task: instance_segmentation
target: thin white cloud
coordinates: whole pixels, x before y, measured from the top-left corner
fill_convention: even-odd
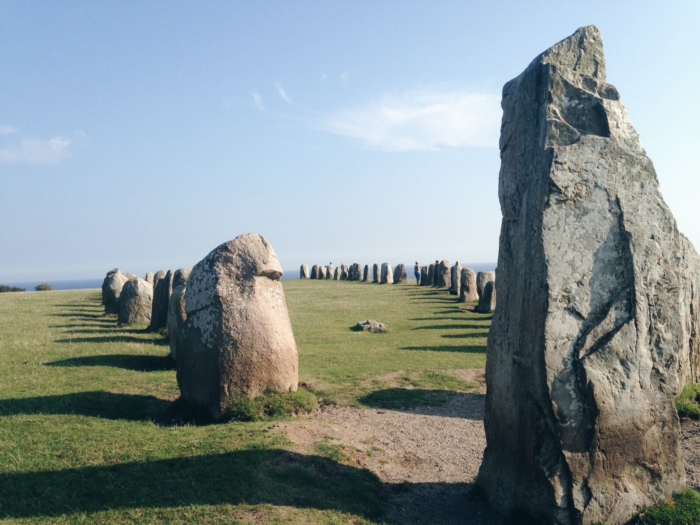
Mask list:
[[[9,135],[13,134],[18,133],[18,129],[12,126],[6,125],[0,125],[0,135]]]
[[[2,131],[0,135],[8,136],[10,140],[5,140],[0,145],[0,164],[15,164],[46,165],[55,164],[62,160],[71,156],[70,147],[73,141],[64,137],[57,136],[47,140],[43,140],[21,137],[19,131],[9,126],[2,126]]]
[[[276,85],[277,90],[279,95],[285,102],[290,103],[292,103],[291,102],[286,92],[281,84],[282,83],[277,82]]]
[[[345,87],[346,88],[348,88],[348,84],[350,77],[351,71],[348,70],[348,71],[343,72],[340,76],[341,80]]]
[[[266,112],[266,109],[262,101],[262,99],[261,95],[255,92],[253,94],[252,92],[253,101],[255,106],[259,111]]]
[[[321,82],[325,82],[327,80],[328,76],[326,73],[322,73],[321,77],[320,78]]]
[[[322,117],[318,126],[326,131],[358,140],[371,149],[390,151],[436,151],[453,148],[476,147],[497,147],[501,115],[500,95],[453,90],[424,89],[384,95],[381,100],[362,106],[333,113]]]

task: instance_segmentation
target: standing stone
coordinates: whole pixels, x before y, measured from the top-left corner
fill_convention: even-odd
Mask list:
[[[340,281],[341,271],[341,267],[336,267],[334,273],[334,280],[338,281],[339,279]]]
[[[188,284],[189,277],[191,273],[191,269],[180,268],[173,273],[172,290],[180,286]]]
[[[429,284],[429,278],[428,267],[426,266],[421,266],[420,269],[421,274],[420,281],[420,286],[428,286]]]
[[[187,319],[186,308],[186,285],[181,285],[174,288],[168,304],[168,314],[167,318],[168,338],[172,359],[177,361],[177,347],[179,340],[181,331]]]
[[[407,274],[404,263],[400,263],[395,267],[393,275],[393,284],[407,284],[408,280]]]
[[[183,400],[206,406],[214,418],[220,418],[231,401],[243,397],[251,399],[266,392],[292,392],[297,390],[298,378],[298,355],[281,281],[283,270],[272,247],[267,240],[257,234],[245,234],[217,247],[193,268],[185,293],[186,319],[177,344],[177,379]]]
[[[437,287],[442,287],[451,288],[451,262],[442,260],[439,264],[438,281]]]
[[[393,284],[393,274],[391,266],[389,263],[382,263],[381,268],[381,284]]]
[[[147,282],[153,286],[154,282],[154,274],[151,272],[147,272],[145,278],[146,282]]]
[[[311,269],[310,278],[311,279],[318,279],[318,267],[317,265],[313,265]]]
[[[483,293],[483,291],[487,282],[495,281],[495,272],[478,272],[476,277],[477,281],[477,293],[480,298]]]
[[[163,328],[167,325],[168,306],[173,287],[172,285],[174,276],[172,271],[168,270],[164,278],[160,279],[152,295],[152,301],[149,330],[153,331],[157,331]]]
[[[365,282],[369,282],[371,279],[371,274],[370,270],[369,265],[365,265],[364,268],[363,272],[363,276],[362,281]]]
[[[461,276],[462,266],[457,261],[453,267],[452,265],[451,272],[451,281],[450,294],[458,296],[460,295],[461,285]]]
[[[490,313],[494,311],[496,306],[496,294],[495,281],[488,281],[485,286],[484,290],[474,311],[478,313]]]
[[[310,274],[309,267],[307,264],[302,264],[300,267],[300,279],[308,279],[310,278]]]
[[[160,279],[164,278],[166,274],[165,270],[160,270],[155,273],[154,277],[153,286],[154,292]]]
[[[128,280],[124,285],[121,292],[119,303],[118,324],[123,325],[146,323],[151,320],[151,312],[153,296],[153,289],[151,285],[139,277]]]
[[[458,302],[463,303],[477,301],[479,297],[477,290],[477,274],[471,268],[463,268],[461,272],[460,287],[460,293]]]
[[[119,269],[115,268],[107,273],[102,285],[102,304],[104,305],[106,313],[115,314],[119,313],[119,300],[124,283],[123,276]]]
[[[325,269],[325,279],[328,280],[332,280],[334,275],[334,267],[331,265],[327,265]]]
[[[342,281],[347,280],[348,276],[348,272],[347,269],[344,264],[341,264],[340,278],[338,278]]]
[[[380,270],[379,265],[375,263],[373,266],[372,270],[373,276],[373,283],[378,284],[380,281]]]
[[[426,286],[432,286],[434,282],[435,278],[435,265],[431,263],[428,267],[428,277],[424,284]],[[423,285],[423,280],[422,283]]]
[[[690,315],[689,303],[697,300],[698,256],[680,232],[661,195],[653,165],[642,148],[615,88],[606,83],[602,38],[595,26],[586,27],[543,53],[503,89],[499,194],[502,215],[498,268],[499,300],[488,339],[485,426],[487,445],[477,481],[494,507],[507,514],[525,511],[541,522],[571,525],[601,523],[616,525],[626,523],[645,506],[653,505],[684,489],[685,475],[680,448],[679,421],[674,402],[695,347],[690,335],[697,326],[697,313]]]

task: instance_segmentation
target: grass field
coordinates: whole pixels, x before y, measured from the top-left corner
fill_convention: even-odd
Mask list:
[[[269,431],[271,422],[171,426],[154,423],[179,395],[167,344],[160,335],[146,333],[144,326],[117,328],[115,316],[104,316],[97,291],[0,294],[0,518],[13,523],[381,523],[384,510],[383,485],[374,473],[358,468],[331,448],[312,456],[295,453],[284,439]],[[394,407],[443,402],[451,392],[473,389],[454,371],[483,367],[490,317],[466,312],[445,291],[406,285],[382,286],[353,282],[311,281],[284,281],[285,290],[300,355],[300,380],[325,403]],[[349,330],[355,323],[370,318],[389,324],[388,334],[357,333]]]

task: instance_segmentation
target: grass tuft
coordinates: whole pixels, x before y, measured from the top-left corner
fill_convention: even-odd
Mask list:
[[[692,384],[686,386],[681,393],[676,399],[676,406],[680,417],[686,417],[694,419],[700,419],[700,384]]]
[[[315,393],[300,388],[297,392],[289,393],[268,393],[251,400],[246,398],[232,400],[225,410],[224,420],[233,421],[244,421],[248,422],[281,419],[311,413],[318,408],[318,401]]]
[[[691,489],[685,489],[687,491],[674,495],[672,499],[648,509],[641,514],[637,521],[637,525],[700,525],[700,494]]]

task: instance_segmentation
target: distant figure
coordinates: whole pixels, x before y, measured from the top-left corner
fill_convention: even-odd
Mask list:
[[[416,278],[416,285],[420,285],[421,274],[421,270],[418,261],[415,262],[414,270],[414,274]]]

